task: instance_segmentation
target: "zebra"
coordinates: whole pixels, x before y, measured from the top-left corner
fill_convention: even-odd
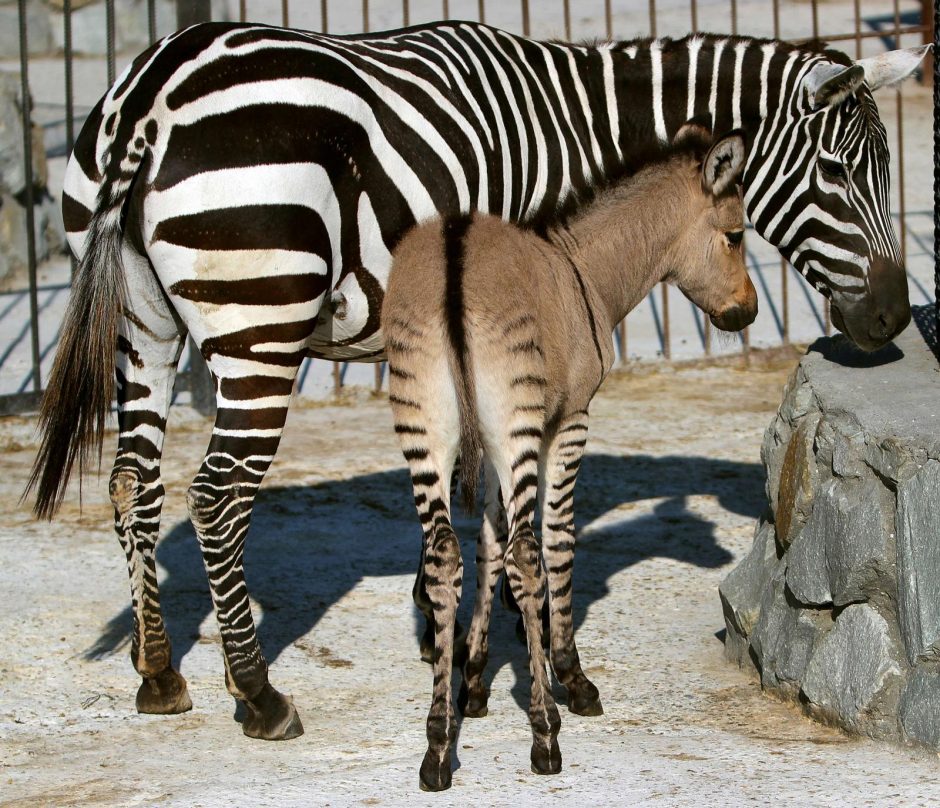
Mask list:
[[[571,607],[574,544],[573,493],[588,431],[588,405],[614,362],[612,340],[604,339],[660,280],[670,279],[724,331],[739,331],[757,315],[757,296],[746,270],[742,245],[744,213],[736,181],[744,165],[745,146],[740,132],[712,141],[711,132],[693,123],[681,127],[673,145],[635,173],[618,181],[541,234],[486,214],[459,214],[424,223],[408,232],[395,249],[382,314],[395,428],[411,472],[415,501],[424,535],[426,592],[433,605],[435,635],[433,700],[427,719],[428,749],[420,769],[420,786],[434,792],[451,786],[451,749],[456,729],[451,687],[456,616],[464,576],[460,548],[450,517],[449,480],[458,452],[464,499],[473,504],[482,453],[486,456],[487,488],[500,490],[510,528],[502,543],[494,529],[500,501],[490,490],[478,554],[478,581],[459,702],[464,716],[485,716],[488,694],[482,679],[487,659],[487,631],[494,588],[503,569],[523,616],[530,658],[531,686],[529,714],[533,737],[530,759],[534,773],[551,774],[561,771],[560,719],[545,669],[540,612],[547,590],[551,607],[550,634],[555,674],[568,691],[570,710],[586,716],[602,713],[598,690],[583,673],[573,642]],[[535,534],[536,498],[542,487],[542,537]]]
[[[286,740],[303,732],[297,710],[270,682],[251,613],[241,561],[254,498],[278,446],[298,369],[304,356],[376,362],[385,356],[379,313],[394,245],[411,226],[434,216],[479,210],[513,221],[535,222],[613,171],[632,154],[671,137],[686,119],[708,115],[716,132],[742,128],[750,150],[743,178],[750,221],[832,302],[836,324],[861,347],[873,350],[906,326],[910,315],[905,276],[888,214],[888,146],[871,91],[912,73],[924,50],[898,51],[856,62],[818,46],[714,35],[580,45],[532,41],[477,23],[443,22],[372,35],[336,36],[251,24],[208,23],[189,27],[157,42],[131,63],[89,114],[67,163],[62,207],[68,238],[79,263],[40,415],[41,444],[26,492],[36,491],[35,513],[52,518],[76,462],[80,470],[99,452],[114,392],[118,403],[118,448],[109,484],[117,534],[127,557],[134,619],[130,657],[141,679],[136,705],[142,713],[178,713],[191,707],[185,680],[174,668],[160,607],[154,554],[164,493],[159,467],[174,376],[186,332],[203,353],[215,382],[217,414],[205,458],[187,493],[220,629],[228,690],[247,706],[243,731],[251,737]]]

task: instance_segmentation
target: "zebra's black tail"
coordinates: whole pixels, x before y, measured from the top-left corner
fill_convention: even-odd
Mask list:
[[[120,193],[111,193],[109,202],[101,201],[89,224],[85,253],[76,271],[53,365],[40,408],[39,425],[41,444],[23,498],[36,489],[34,512],[37,517],[51,519],[61,504],[67,484],[77,460],[79,473],[86,467],[91,456],[96,454],[100,466],[104,428],[115,390],[114,360],[125,288],[121,252],[121,211],[127,191],[126,186]]]

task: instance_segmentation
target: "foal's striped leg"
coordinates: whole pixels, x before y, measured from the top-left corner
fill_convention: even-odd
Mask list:
[[[583,673],[575,643],[572,618],[572,581],[575,545],[574,508],[574,489],[588,433],[588,412],[580,411],[563,421],[548,443],[544,458],[543,536],[544,554],[548,575],[550,610],[551,659],[555,675],[568,691],[568,710],[581,715],[599,715],[603,713],[598,691]]]
[[[159,601],[155,556],[164,491],[160,470],[166,423],[182,341],[180,329],[145,259],[125,249],[124,263],[131,295],[123,313],[117,351],[118,448],[109,484],[117,535],[125,554],[130,578],[133,625],[130,660],[143,680],[135,700],[139,713],[178,714],[192,708],[184,677],[172,668],[170,642],[166,632]]]
[[[440,344],[427,339],[410,324],[400,323],[386,329],[390,375],[390,399],[397,434],[412,477],[415,503],[423,530],[423,590],[432,610],[434,638],[432,702],[426,725],[428,748],[420,769],[420,785],[423,790],[437,791],[449,788],[451,781],[451,749],[456,738],[457,726],[452,700],[452,675],[456,611],[461,596],[463,569],[459,543],[450,521],[450,484],[459,438],[458,408],[447,361]],[[421,364],[421,385],[415,371],[417,363]]]
[[[466,644],[467,657],[463,669],[463,679],[457,703],[466,717],[482,717],[486,715],[489,692],[483,680],[484,673],[488,658],[488,632],[492,609],[494,591],[503,569],[508,533],[505,513],[500,495],[499,481],[494,468],[487,458],[484,463],[486,480],[485,507],[482,526],[477,545],[477,586],[472,620]]]

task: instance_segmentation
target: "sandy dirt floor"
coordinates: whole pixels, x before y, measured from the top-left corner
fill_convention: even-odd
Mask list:
[[[268,743],[244,738],[223,683],[220,646],[195,539],[185,515],[185,492],[206,442],[209,424],[184,407],[173,411],[164,468],[168,491],[159,556],[164,606],[178,664],[189,681],[194,710],[176,717],[140,716],[133,709],[138,680],[128,660],[129,598],[123,557],[111,528],[105,475],[85,480],[83,510],[73,493],[56,523],[35,523],[18,500],[34,451],[31,419],[0,420],[0,505],[5,515],[0,541],[0,804],[7,806],[125,805],[194,806],[557,804],[600,805],[931,805],[940,795],[936,757],[846,737],[763,695],[753,677],[723,661],[717,584],[748,548],[764,496],[758,445],[795,359],[756,358],[750,367],[664,367],[611,376],[593,405],[592,435],[579,486],[575,616],[582,661],[602,694],[605,716],[585,719],[562,710],[563,773],[541,778],[529,772],[528,681],[525,649],[514,640],[514,618],[498,608],[493,619],[490,716],[463,722],[456,750],[459,761],[452,790],[439,796],[419,793],[417,771],[425,748],[424,720],[430,700],[431,672],[417,657],[418,620],[409,598],[420,538],[406,472],[394,438],[387,401],[366,398],[338,405],[297,406],[255,512],[245,563],[273,684],[295,697],[307,734],[287,743]],[[460,517],[468,591],[472,593],[474,519]],[[470,597],[460,607],[466,624]]]

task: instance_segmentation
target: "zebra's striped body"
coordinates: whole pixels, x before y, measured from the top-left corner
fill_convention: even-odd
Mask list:
[[[70,244],[81,260],[42,414],[44,438],[32,480],[38,484],[37,513],[52,515],[73,467],[99,444],[113,388],[112,350],[116,342],[120,442],[111,484],[117,528],[128,557],[135,617],[132,657],[144,680],[137,706],[149,711],[176,711],[187,704],[182,679],[169,666],[169,647],[159,610],[153,557],[162,500],[159,461],[176,363],[186,331],[195,339],[217,382],[218,415],[205,461],[190,489],[188,505],[201,542],[222,634],[229,689],[251,706],[250,734],[279,738],[301,731],[293,709],[270,687],[250,613],[240,560],[253,497],[276,451],[298,367],[305,355],[370,360],[384,355],[379,316],[391,249],[410,226],[433,215],[480,210],[514,220],[549,219],[559,203],[603,177],[625,158],[669,136],[691,115],[710,115],[718,131],[740,124],[752,146],[745,181],[750,218],[832,298],[849,336],[868,348],[883,342],[907,322],[907,295],[887,208],[886,148],[876,109],[856,67],[833,66],[828,55],[770,42],[712,36],[675,42],[657,40],[592,47],[531,42],[478,24],[445,23],[369,37],[333,37],[254,25],[206,24],[167,37],[136,59],[92,112],[78,139],[66,174],[63,207]],[[816,154],[824,147],[831,160],[853,159],[848,179],[820,181]],[[891,62],[883,72],[894,81],[904,72]]]

